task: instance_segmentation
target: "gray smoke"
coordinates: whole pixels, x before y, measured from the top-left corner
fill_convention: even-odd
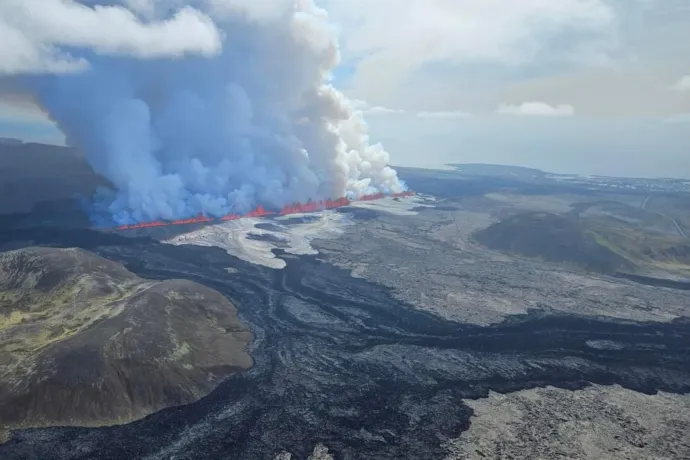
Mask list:
[[[69,142],[84,150],[93,168],[111,180],[117,191],[98,195],[97,204],[117,223],[186,217],[202,213],[214,215],[245,211],[259,204],[276,208],[290,202],[404,190],[395,171],[388,166],[389,156],[381,145],[370,145],[363,116],[329,81],[330,72],[338,62],[338,46],[324,11],[309,0],[200,0],[183,2],[148,0],[125,0],[107,3],[69,0],[1,0],[0,5],[0,27],[6,39],[0,46],[0,72],[20,80],[65,133]]]

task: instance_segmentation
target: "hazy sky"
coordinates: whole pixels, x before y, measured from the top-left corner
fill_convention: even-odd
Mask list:
[[[690,177],[690,0],[320,0],[340,33],[342,62],[335,75],[335,85],[360,104],[366,114],[372,138],[383,141],[395,164],[434,167],[449,162],[480,162],[525,165],[559,172],[646,176]],[[12,91],[0,87],[0,136],[15,135],[57,142],[62,138],[34,106],[7,97]],[[251,0],[253,4],[268,6],[281,0]],[[218,3],[242,0],[212,0]]]
[[[617,175],[668,175],[690,177],[690,0],[328,0],[331,17],[341,26],[343,63],[337,84],[350,96],[368,103],[372,137],[383,140],[397,163],[424,166],[453,162],[494,162],[533,166],[557,171]]]

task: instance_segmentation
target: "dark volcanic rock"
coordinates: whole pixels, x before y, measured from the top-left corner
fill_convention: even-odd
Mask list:
[[[251,366],[252,362],[245,348],[252,335],[238,320],[235,307],[219,293],[196,283],[184,280],[150,281],[137,277],[121,265],[80,249],[28,248],[0,253],[0,427],[10,428],[61,425],[94,426],[124,423],[141,418],[165,407],[192,402],[207,394],[228,375]]]
[[[342,208],[337,208],[336,211],[337,212],[351,215],[357,219],[362,221],[367,220],[374,219],[380,216],[380,212],[372,209],[352,207],[344,207]]]
[[[131,424],[101,428],[52,428],[21,430],[0,449],[0,458],[80,459],[271,459],[286,451],[303,460],[321,443],[335,459],[440,459],[449,453],[443,442],[456,438],[469,427],[472,413],[465,400],[486,397],[491,389],[501,393],[549,385],[570,389],[587,387],[588,383],[614,384],[650,394],[660,390],[682,392],[690,391],[690,324],[681,320],[662,324],[607,320],[564,315],[535,314],[516,316],[500,324],[477,326],[450,322],[395,300],[387,290],[320,261],[317,256],[294,257],[283,271],[248,265],[217,248],[163,245],[149,240],[86,232],[0,232],[0,244],[24,238],[56,245],[78,242],[84,247],[121,262],[139,276],[154,279],[182,277],[205,284],[231,298],[256,335],[251,350],[255,363],[250,370],[231,376],[206,397],[189,405],[166,409]],[[616,341],[617,347],[593,347],[587,344]],[[228,267],[242,275],[228,275]]]
[[[321,220],[321,216],[315,215],[304,214],[304,215],[293,216],[286,219],[280,223],[287,226],[291,225],[302,224],[312,223]]]

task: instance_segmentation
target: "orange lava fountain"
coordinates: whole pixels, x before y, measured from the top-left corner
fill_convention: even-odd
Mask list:
[[[334,200],[309,201],[305,203],[294,203],[283,207],[280,211],[276,212],[266,211],[262,205],[244,215],[230,214],[217,218],[210,217],[202,215],[190,218],[167,221],[161,221],[141,222],[136,224],[124,225],[109,229],[118,231],[151,228],[204,223],[216,223],[244,218],[259,217],[278,215],[283,216],[293,214],[308,213],[326,209],[334,209],[350,205],[353,200],[344,197]],[[411,196],[415,193],[410,191],[386,195],[379,193],[363,196],[356,201],[372,201],[388,197],[398,198]]]

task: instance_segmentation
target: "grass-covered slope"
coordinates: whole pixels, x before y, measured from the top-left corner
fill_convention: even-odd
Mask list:
[[[27,248],[0,254],[0,431],[20,427],[63,425],[90,426],[125,423],[145,416],[164,407],[191,402],[207,394],[228,375],[251,366],[252,361],[245,349],[252,335],[239,320],[234,306],[219,293],[196,283],[181,280],[151,281],[138,278],[121,265],[80,249]]]

